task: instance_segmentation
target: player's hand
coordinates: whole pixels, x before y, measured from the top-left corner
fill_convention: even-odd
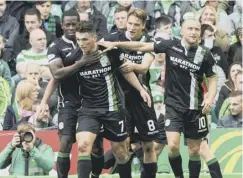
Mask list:
[[[213,99],[208,98],[210,97],[205,97],[207,98],[204,98],[204,100],[201,106],[203,106],[202,113],[204,114],[208,114],[210,111],[213,104]]]
[[[120,70],[125,73],[128,73],[133,71],[134,69],[134,63],[133,63],[129,60],[125,59],[125,62],[120,66]]]
[[[20,135],[17,133],[15,133],[11,142],[11,143],[12,148],[16,148],[19,144],[20,146]]]
[[[79,64],[81,65],[79,66],[87,66],[96,62],[99,61],[102,55],[102,53],[98,50],[94,52],[89,54],[83,54],[82,58],[76,62],[78,63]]]
[[[46,109],[48,106],[48,104],[43,102],[41,102],[37,110],[36,111],[35,115],[36,115],[37,118],[39,115],[44,115],[44,113]]]
[[[151,99],[150,95],[144,90],[146,89],[142,89],[140,92],[140,94],[144,101],[145,102],[147,103],[150,108],[151,106],[151,102],[152,104]]]
[[[115,46],[116,48],[116,43],[115,42],[103,41],[99,41],[101,42],[97,42],[97,44],[106,48],[103,52],[102,50],[102,54],[105,53],[110,50],[114,48]]]

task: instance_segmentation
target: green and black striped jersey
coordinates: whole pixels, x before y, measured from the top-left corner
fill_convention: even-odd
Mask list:
[[[213,70],[214,63],[215,63],[210,51],[202,46],[194,46],[187,49],[184,44],[182,40],[172,40],[163,40],[154,42],[154,53],[166,53],[166,63],[165,86],[165,104],[182,108],[194,110],[200,109],[203,101],[204,92],[202,86],[203,79],[204,75],[207,77],[215,76],[215,72]]]
[[[98,111],[116,111],[124,105],[123,98],[123,94],[119,85],[116,75],[116,71],[123,62],[123,58],[120,57],[120,50],[116,49],[113,49],[102,55],[99,61],[94,63],[90,65],[81,67],[77,74],[78,74],[82,97],[82,101],[81,105],[82,109]],[[78,58],[82,57],[82,53],[81,49],[75,49],[70,55],[74,55]]]

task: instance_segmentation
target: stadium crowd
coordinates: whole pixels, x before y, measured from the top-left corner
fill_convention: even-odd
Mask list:
[[[197,18],[201,24],[200,44],[208,48],[211,52],[215,60],[214,71],[217,75],[217,91],[214,103],[209,114],[211,119],[210,123],[212,127],[235,128],[242,128],[242,82],[243,78],[242,73],[242,44],[243,40],[242,33],[242,4],[241,0],[230,1],[224,0],[196,0],[184,1],[168,0],[152,1],[134,0],[92,1],[88,0],[68,1],[10,1],[0,0],[0,120],[0,130],[16,130],[23,129],[23,123],[28,122],[32,124],[34,128],[29,128],[33,133],[37,130],[49,130],[61,127],[58,123],[58,106],[61,102],[57,91],[52,94],[44,112],[40,111],[42,106],[41,100],[42,100],[49,81],[53,78],[48,66],[50,56],[47,56],[48,51],[52,46],[55,40],[63,36],[62,15],[64,11],[75,10],[79,15],[81,21],[92,21],[97,35],[97,39],[101,40],[108,35],[121,31],[126,31],[128,14],[134,9],[143,9],[147,14],[146,24],[142,32],[154,39],[162,38],[167,39],[173,38],[178,39],[182,38],[180,32],[183,21],[193,18]],[[158,117],[160,113],[164,114],[164,97],[165,87],[164,83],[166,72],[166,58],[165,53],[154,54],[153,60],[148,65],[150,70],[144,69],[144,72],[150,77],[149,81],[154,107]],[[46,174],[54,163],[47,159],[41,158],[36,149],[30,154],[36,154],[38,158],[45,167],[40,170]],[[204,94],[207,95],[207,90],[208,82],[206,79],[202,84],[204,90]],[[42,154],[52,155],[47,145]],[[8,146],[9,152],[14,145],[15,142]],[[0,163],[0,167],[4,167],[5,163]]]

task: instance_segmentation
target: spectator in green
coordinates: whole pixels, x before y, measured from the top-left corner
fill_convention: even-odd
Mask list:
[[[59,17],[58,16],[54,16],[51,12],[52,5],[52,1],[50,0],[46,0],[48,1],[37,1],[36,3],[36,7],[40,12],[41,13],[42,25],[44,28],[45,29],[50,32],[58,38],[60,38],[63,34],[62,28],[61,25],[61,21]]]
[[[24,176],[25,174],[25,159],[24,155],[28,154],[29,160],[29,168],[28,172],[29,172],[28,176],[38,176],[49,175],[49,171],[51,171],[54,166],[54,153],[52,149],[49,145],[43,143],[41,139],[36,136],[34,126],[29,123],[24,123],[20,124],[17,129],[17,131],[14,135],[12,140],[5,148],[0,154],[0,168],[3,169],[10,165],[11,163],[10,170],[10,175],[19,176]],[[21,141],[21,135],[28,132],[32,135],[32,140],[31,142]]]
[[[242,107],[243,109],[242,100],[242,91],[235,91],[230,94],[229,101],[229,108],[230,112],[229,115],[224,116],[223,118],[219,120],[218,125],[218,126],[226,128],[242,128],[242,120],[243,122],[242,113]]]

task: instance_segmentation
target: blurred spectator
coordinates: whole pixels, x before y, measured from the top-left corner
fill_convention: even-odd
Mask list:
[[[109,33],[110,31],[114,25],[115,23],[115,18],[114,13],[115,15],[115,10],[120,7],[123,7],[127,9],[128,13],[133,9],[134,9],[134,7],[132,3],[132,0],[116,0],[118,1],[114,1],[110,3],[110,9],[109,13],[107,17],[107,28]]]
[[[172,33],[172,20],[169,16],[163,15],[162,16],[156,19],[155,22],[155,34],[154,38],[160,38],[158,37],[165,38],[172,38],[173,34]]]
[[[42,23],[41,16],[41,15],[38,9],[33,8],[27,10],[24,17],[25,19],[25,28],[26,28],[23,34],[17,36],[12,49],[9,49],[8,53],[5,56],[5,58],[10,59],[12,62],[22,50],[31,48],[31,46],[29,42],[29,35],[32,30],[40,28]],[[49,46],[51,42],[52,42],[57,38],[53,34],[49,32],[44,30],[47,40],[47,46]],[[16,64],[12,64],[10,67],[10,70],[14,72],[15,70],[16,72]]]
[[[33,7],[34,7],[35,3],[35,1],[6,1],[7,3],[7,7],[6,12],[7,10],[8,14],[16,18],[19,23],[20,27],[19,28],[19,33],[22,34],[24,30],[24,15],[27,10]]]
[[[243,19],[242,18],[242,1],[240,0],[236,0],[236,3],[234,7],[233,13],[229,15],[230,21],[231,35],[233,32],[234,34],[236,30],[240,27],[242,28]]]
[[[36,100],[32,107],[32,111],[35,113],[32,116],[28,117],[26,117],[22,119],[15,125],[13,127],[11,130],[16,130],[18,125],[24,122],[28,122],[32,124],[35,128],[37,130],[50,129],[54,129],[55,127],[55,126],[52,121],[52,118],[50,114],[49,106],[47,105],[43,112],[39,112],[40,110],[40,105],[41,101],[40,100]]]
[[[49,175],[49,171],[53,170],[54,164],[54,153],[52,149],[49,145],[43,143],[41,139],[35,135],[35,127],[30,124],[25,122],[19,125],[17,131],[14,135],[12,140],[5,148],[0,154],[0,169],[4,169],[10,165],[10,175],[21,176],[25,176],[25,166],[27,166],[25,161],[26,157],[29,162],[28,166],[28,176],[38,176]]]
[[[242,113],[243,106],[242,103],[242,91],[231,92],[229,99],[229,106],[230,114],[219,119],[218,126],[220,126],[226,128],[242,128],[242,120],[243,122]]]
[[[239,27],[236,31],[236,36],[237,42],[236,42],[230,46],[230,48],[228,54],[228,61],[231,65],[234,62],[238,62],[242,61],[242,40],[243,42],[242,33],[242,27]]]
[[[93,22],[95,30],[96,30],[97,38],[98,40],[102,38],[104,35],[108,34],[107,27],[107,21],[104,15],[99,11],[97,9],[91,2],[90,0],[78,0],[76,6],[73,7],[74,10],[77,10],[78,14],[79,12],[80,18],[81,20],[90,20]],[[82,18],[87,17],[84,19]],[[87,18],[88,16],[88,19]]]
[[[228,71],[228,62],[226,57],[225,56],[225,55],[220,47],[214,46],[215,37],[215,33],[213,28],[212,26],[207,24],[203,24],[202,26],[201,24],[201,44],[210,49],[211,53],[215,60],[216,65],[214,66],[217,74],[217,92],[215,97],[215,101],[217,101],[218,95],[220,90],[224,83],[225,82]]]
[[[215,111],[216,117],[219,118],[219,112],[222,105],[226,98],[227,100],[228,96],[229,98],[230,92],[235,91],[235,76],[238,71],[242,71],[242,63],[234,63],[230,66],[229,70],[228,79],[221,88],[220,92],[219,93],[218,102],[217,100]]]
[[[159,118],[159,117],[162,112],[163,116],[165,114],[164,99],[164,95],[159,92],[155,92],[157,93],[153,96],[154,109],[156,113],[157,118]]]
[[[230,0],[232,1],[228,1],[228,8],[226,10],[228,15],[232,14],[234,9],[235,3],[236,5],[236,0]],[[240,1],[242,0],[238,0]]]
[[[33,115],[32,106],[36,99],[37,99],[38,93],[37,86],[31,83],[26,80],[22,80],[17,86],[16,93],[16,102],[13,104],[8,106],[4,120],[3,126],[3,130],[8,130],[12,128],[16,123],[19,120],[25,117],[28,117]]]
[[[219,119],[220,119],[224,116],[226,116],[230,114],[230,107],[229,98],[225,99],[225,100],[220,109],[219,115]],[[243,82],[242,84],[243,80],[242,71],[238,71],[235,76],[235,90],[233,91],[242,91],[242,86]]]
[[[40,108],[41,110],[40,105],[41,103],[39,99],[35,104],[35,106],[34,110],[35,114],[30,117],[28,121],[28,122],[33,124],[34,125],[36,129],[44,129],[53,128],[55,126],[52,122],[52,118],[50,114],[49,106],[47,104],[45,109],[44,112],[39,112]],[[36,113],[41,113],[37,115]]]
[[[3,55],[4,49],[5,41],[4,37],[0,35],[0,77],[1,77],[8,83],[10,88],[12,87],[11,73],[8,65],[3,59]]]
[[[114,17],[115,15],[115,25],[111,28],[110,33],[116,32],[119,31],[125,31],[127,27],[127,19],[128,13],[127,9],[123,7],[120,7],[116,9],[115,12]]]
[[[52,14],[51,12],[52,2],[51,0],[46,0],[48,1],[37,1],[36,3],[36,7],[40,12],[41,13],[42,25],[43,29],[50,32],[56,36],[58,38],[60,38],[63,34],[62,28],[61,25],[61,21],[59,17]]]
[[[5,0],[1,0],[0,3],[0,33],[6,40],[6,47],[12,47],[15,39],[19,32],[19,24],[15,17],[13,17],[6,12],[6,2]]]
[[[205,4],[205,6],[209,6],[213,7],[216,11],[217,12],[217,16],[218,26],[222,29],[229,35],[231,34],[231,30],[229,25],[230,21],[230,20],[227,13],[226,12],[227,6],[228,8],[227,0],[207,0]]]
[[[91,1],[92,5],[94,5],[97,9],[99,11],[107,18],[107,17],[109,13],[109,7],[110,1],[106,1],[94,0],[96,1]],[[70,2],[66,2],[66,4],[65,4],[63,9],[65,10],[63,11],[67,11],[71,9],[75,6],[76,6],[77,2],[78,1],[68,1]]]
[[[215,35],[215,46],[221,47],[224,53],[225,52],[228,50],[229,44],[229,40],[228,36],[226,32],[222,30],[221,29],[218,25],[217,19],[217,15],[216,11],[213,7],[209,6],[205,6],[201,11],[201,14],[199,18],[200,23],[203,24],[208,24],[213,26],[214,27]]]
[[[47,44],[46,36],[43,30],[39,29],[36,29],[32,31],[31,30],[29,42],[31,44],[31,48],[27,50],[22,50],[20,54],[17,56],[16,63],[17,63],[16,68],[17,73],[23,78],[24,72],[25,74],[25,69],[28,62],[36,63],[36,64],[40,65],[41,69],[41,77],[44,79],[48,80],[51,78],[51,74],[49,68],[48,66],[47,68],[48,61],[47,57],[47,53],[46,42]]]
[[[41,100],[43,98],[44,94],[45,91],[48,84],[48,81],[42,78],[41,75],[41,67],[37,64],[33,63],[29,63],[26,65],[26,69],[25,76],[26,80],[34,84],[36,84],[37,83],[39,95],[38,93],[38,99]],[[51,115],[55,115],[57,111],[56,112],[57,100],[57,92],[55,91],[51,96],[48,103],[51,113]]]

